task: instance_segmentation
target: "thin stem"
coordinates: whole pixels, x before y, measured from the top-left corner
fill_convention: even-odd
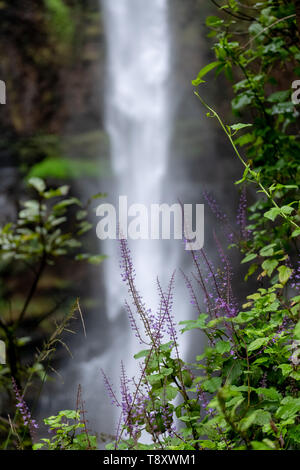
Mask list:
[[[278,214],[292,225],[297,229],[300,229],[300,226],[284,213],[281,209],[268,191],[259,180],[259,174],[250,168],[250,167],[245,161],[238,150],[233,140],[231,132],[229,132],[222,120],[216,111],[209,106],[202,98],[196,90],[195,94],[203,105],[207,109],[209,110],[213,117],[217,118],[217,119],[228,138],[237,156],[242,164],[252,177],[261,190],[267,197],[273,205],[278,211]]]

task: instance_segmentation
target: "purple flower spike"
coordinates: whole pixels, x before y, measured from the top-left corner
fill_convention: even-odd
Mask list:
[[[32,418],[31,413],[24,399],[23,395],[21,395],[20,391],[14,378],[12,376],[12,384],[15,395],[17,402],[16,407],[19,411],[22,417],[24,425],[29,428],[29,431],[32,437],[34,435],[35,429],[38,429],[38,425],[35,419]]]

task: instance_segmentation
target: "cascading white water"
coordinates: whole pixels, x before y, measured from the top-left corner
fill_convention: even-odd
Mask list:
[[[108,68],[106,92],[106,127],[110,137],[112,166],[116,177],[116,185],[113,196],[127,195],[129,204],[142,203],[146,205],[160,201],[162,197],[162,190],[167,170],[170,133],[170,118],[168,92],[168,81],[170,77],[170,35],[168,29],[168,0],[153,0],[146,5],[139,0],[102,0],[104,20],[107,42],[107,64]],[[135,241],[133,245],[133,253],[141,291],[148,302],[152,303],[155,277],[161,269],[163,253],[161,245]],[[120,307],[124,301],[120,295],[118,264],[114,263],[118,255],[116,244],[110,243],[107,249],[112,261],[108,263],[107,282],[107,305],[109,318],[113,318],[120,313]]]
[[[117,205],[119,195],[128,196],[128,204],[142,203],[148,207],[153,203],[162,203],[164,197],[172,198],[169,190],[166,196],[164,189],[167,183],[170,138],[172,118],[170,110],[169,83],[171,72],[170,36],[168,20],[168,0],[152,0],[146,4],[140,0],[101,0],[107,45],[106,116],[106,128],[110,138],[112,167],[115,177],[115,186],[109,196]],[[129,241],[136,271],[138,288],[147,306],[155,310],[158,301],[156,279],[158,275],[164,285],[176,264],[176,249],[181,249],[180,242],[175,249],[173,245],[166,247],[166,242],[156,241],[135,240]],[[108,318],[117,325],[124,325],[124,301],[128,294],[122,285],[119,266],[119,242],[110,240],[105,243],[105,252],[108,256],[105,269],[106,305]],[[137,374],[138,368],[133,356],[140,348],[127,320],[125,328],[121,329],[117,326],[114,344],[106,358],[108,369],[113,380],[118,382],[119,364],[123,358],[129,378]]]

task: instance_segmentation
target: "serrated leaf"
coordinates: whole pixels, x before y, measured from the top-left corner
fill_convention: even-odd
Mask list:
[[[148,356],[148,355],[150,351],[151,350],[143,350],[138,353],[134,355],[135,360],[136,359],[140,359],[140,358]]]
[[[261,256],[265,257],[272,256],[274,252],[274,247],[277,245],[274,243],[267,245],[262,248],[259,253]]]
[[[231,125],[230,128],[235,131],[238,131],[247,127],[250,127],[254,125],[250,124],[236,123],[238,124]]]
[[[262,395],[269,401],[279,402],[282,398],[281,394],[274,388],[259,388],[255,391],[260,395]],[[257,361],[256,361],[257,363],[259,362]]]
[[[250,352],[256,350],[260,348],[268,343],[268,338],[257,338],[257,339],[250,343],[250,345],[248,347],[248,351]]]
[[[179,322],[180,325],[186,325],[185,328],[181,329],[181,333],[195,329],[204,329],[206,326],[206,320],[208,317],[208,315],[203,313],[204,314],[200,314],[198,318],[195,320],[188,320]]]
[[[231,348],[230,342],[228,341],[224,341],[220,340],[222,341],[218,341],[216,345],[216,349],[218,353],[223,354],[226,352],[229,352]]]
[[[202,383],[202,388],[206,391],[210,393],[213,393],[217,391],[221,386],[222,382],[222,378],[220,377],[213,377],[213,378],[206,380]]]
[[[281,284],[286,284],[286,283],[291,276],[292,274],[292,269],[287,266],[283,265],[278,268],[279,276],[279,280]]]
[[[281,211],[285,214],[290,215],[294,210],[294,208],[290,206],[286,205],[281,207]]]
[[[264,217],[272,221],[274,221],[276,218],[280,213],[280,209],[275,207],[264,213]]]
[[[170,402],[176,398],[178,394],[178,389],[170,385],[167,385],[162,391],[160,394],[162,400],[164,400],[168,402]]]
[[[279,264],[277,260],[273,259],[268,259],[263,262],[262,267],[267,273],[269,277],[271,276],[274,270],[278,265]]]
[[[291,365],[289,364],[280,364],[278,367],[282,372],[283,377],[287,377],[292,371],[293,370]]]
[[[299,320],[295,327],[294,331],[294,335],[295,339],[300,340],[300,320]]]
[[[300,229],[297,229],[292,232],[292,237],[294,238],[300,236]]]

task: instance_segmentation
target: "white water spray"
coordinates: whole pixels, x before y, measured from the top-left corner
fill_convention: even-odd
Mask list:
[[[167,171],[170,134],[170,120],[168,84],[171,70],[170,51],[170,36],[168,28],[168,0],[153,0],[146,4],[138,0],[102,0],[104,20],[107,42],[107,63],[108,69],[106,91],[106,127],[110,137],[112,166],[116,178],[115,197],[126,195],[130,203],[142,203],[147,205],[160,201]],[[139,287],[146,301],[153,305],[153,284],[162,267],[163,255],[162,244],[148,243],[135,241],[132,247],[135,265],[139,280]],[[124,301],[120,294],[118,259],[118,245],[110,242],[107,248],[112,260],[108,263],[107,282],[107,305],[109,318],[113,318],[120,313],[120,308]]]
[[[169,83],[171,72],[170,34],[168,20],[168,0],[152,0],[146,3],[139,0],[102,0],[103,14],[107,44],[106,118],[106,128],[110,138],[112,166],[116,182],[113,195],[108,195],[116,200],[121,195],[127,195],[129,203],[141,203],[149,206],[153,203],[161,203],[163,198],[174,196],[164,191],[167,184],[170,136],[172,124],[172,115],[170,108]],[[155,311],[158,301],[156,279],[157,275],[165,286],[176,264],[176,250],[181,249],[180,241],[176,245],[169,242],[137,240],[129,242],[136,271],[138,288],[147,306]],[[106,305],[108,318],[118,324],[123,323],[121,318],[126,315],[124,308],[124,300],[128,294],[121,281],[119,265],[119,247],[117,241],[106,241],[105,252],[109,257],[106,263],[105,281],[106,291]],[[129,378],[137,374],[137,365],[133,356],[139,349],[139,345],[129,327],[121,332],[118,327],[115,344],[107,359],[113,379],[118,380],[119,369],[118,364],[124,358]]]

